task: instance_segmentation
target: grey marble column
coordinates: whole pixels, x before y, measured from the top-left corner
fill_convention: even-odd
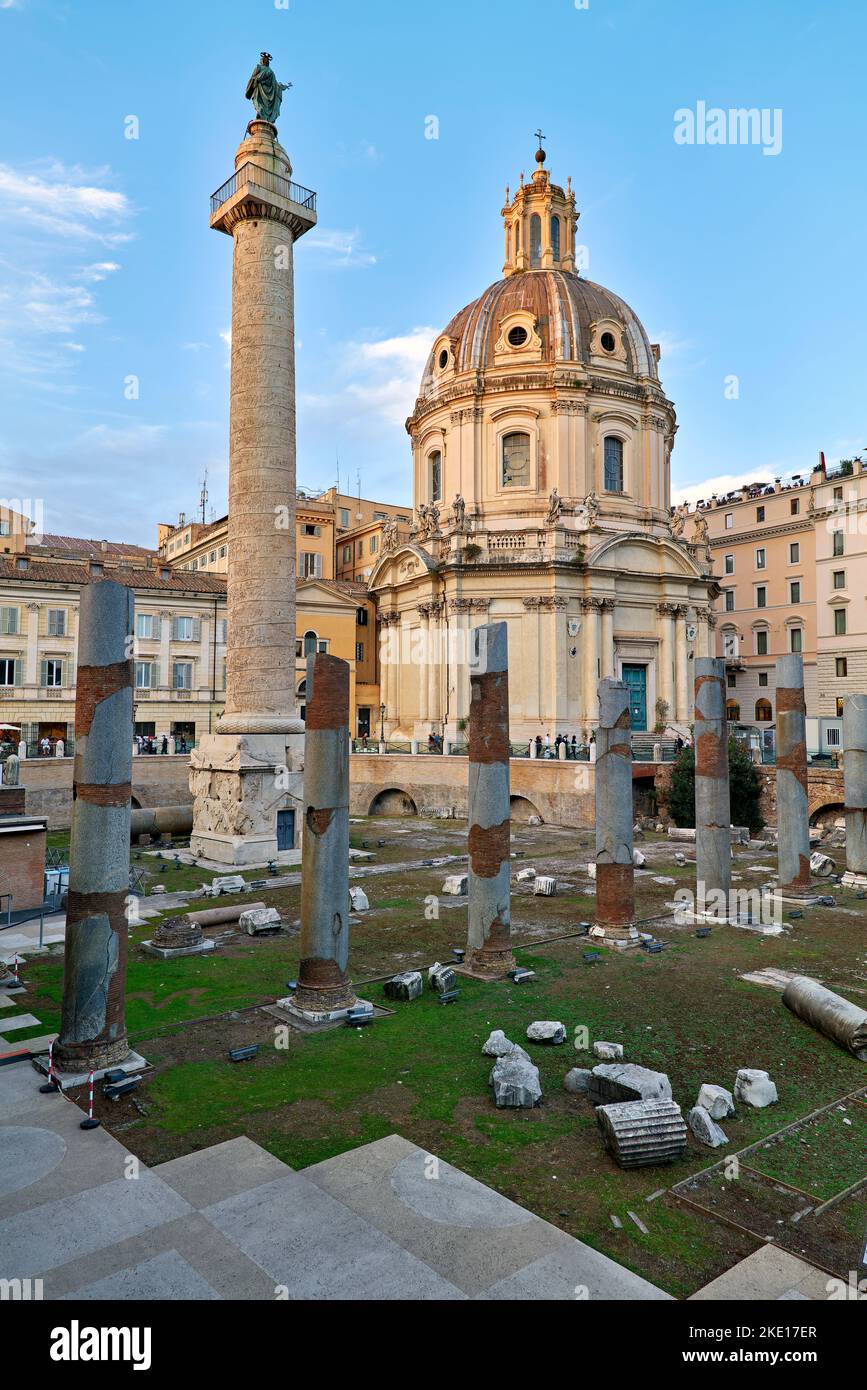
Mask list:
[[[122,1062],[130,1052],[125,1025],[125,984],[128,932],[126,905],[129,892],[129,875],[133,718],[133,591],[110,579],[83,585],[80,601],[69,885],[65,942],[62,1020],[53,1056],[58,1070],[71,1072],[96,1071]]]
[[[777,659],[776,701],[777,727],[776,774],[778,850],[778,870],[781,890],[784,896],[803,897],[811,892],[807,764],[806,749],[806,710],[804,690],[803,658],[799,655],[789,654]]]
[[[620,948],[637,944],[638,936],[634,923],[633,808],[629,686],[623,682],[605,678],[598,683],[599,719],[596,738],[596,914],[592,935]]]
[[[717,902],[709,901],[706,909],[722,920],[727,920],[731,878],[730,796],[725,696],[725,661],[717,658],[696,658],[695,663],[695,797],[697,908],[702,911],[702,901],[712,894],[717,896]],[[718,900],[719,893],[724,895],[724,906]]]
[[[349,663],[325,653],[308,656],[304,773],[304,828],[302,862],[300,968],[294,1003],[297,1010],[317,1015],[330,1016],[353,1006],[357,1002],[348,974],[349,920]]]
[[[844,882],[857,878],[867,881],[867,694],[852,694],[845,700],[843,710],[844,792],[846,823],[846,872]]]
[[[471,632],[468,779],[469,863],[468,882],[468,965],[471,970],[493,979],[506,974],[515,964],[511,948],[510,907],[510,821],[508,669],[507,624],[502,622],[480,626]]]

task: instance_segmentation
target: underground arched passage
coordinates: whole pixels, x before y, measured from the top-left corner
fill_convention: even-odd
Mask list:
[[[815,827],[822,822],[831,827],[836,820],[845,818],[845,808],[843,802],[831,802],[822,805],[810,813],[810,824]]]
[[[542,817],[533,803],[525,797],[513,794],[510,798],[510,810],[511,820],[516,823],[528,823],[532,817],[542,824]]]
[[[368,812],[369,816],[388,816],[395,817],[418,816],[417,807],[412,797],[402,789],[394,788],[388,788],[378,793],[372,801]]]

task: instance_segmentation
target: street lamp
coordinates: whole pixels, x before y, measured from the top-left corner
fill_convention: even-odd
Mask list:
[[[384,734],[384,721],[386,710],[385,704],[384,703],[380,705],[380,715],[381,719],[380,728],[380,743],[385,743]]]

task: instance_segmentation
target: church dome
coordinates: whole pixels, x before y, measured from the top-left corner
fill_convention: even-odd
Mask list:
[[[449,356],[449,365],[455,376],[470,371],[484,371],[495,366],[495,350],[503,325],[526,314],[533,322],[540,344],[537,360],[551,365],[577,363],[589,367],[605,357],[607,346],[619,360],[620,368],[633,377],[658,380],[656,357],[643,325],[632,309],[616,294],[568,269],[530,269],[506,275],[456,314],[436,340],[426,365],[419,392],[421,400],[437,394],[441,381],[444,350]],[[597,326],[614,328],[616,336],[603,332],[599,344]],[[498,355],[496,365],[504,365]]]

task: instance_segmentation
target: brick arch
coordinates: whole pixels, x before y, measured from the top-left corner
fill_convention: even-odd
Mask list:
[[[393,817],[410,816],[418,816],[418,811],[414,799],[403,789],[395,787],[387,787],[379,791],[371,800],[367,814],[371,816],[389,816]]]

